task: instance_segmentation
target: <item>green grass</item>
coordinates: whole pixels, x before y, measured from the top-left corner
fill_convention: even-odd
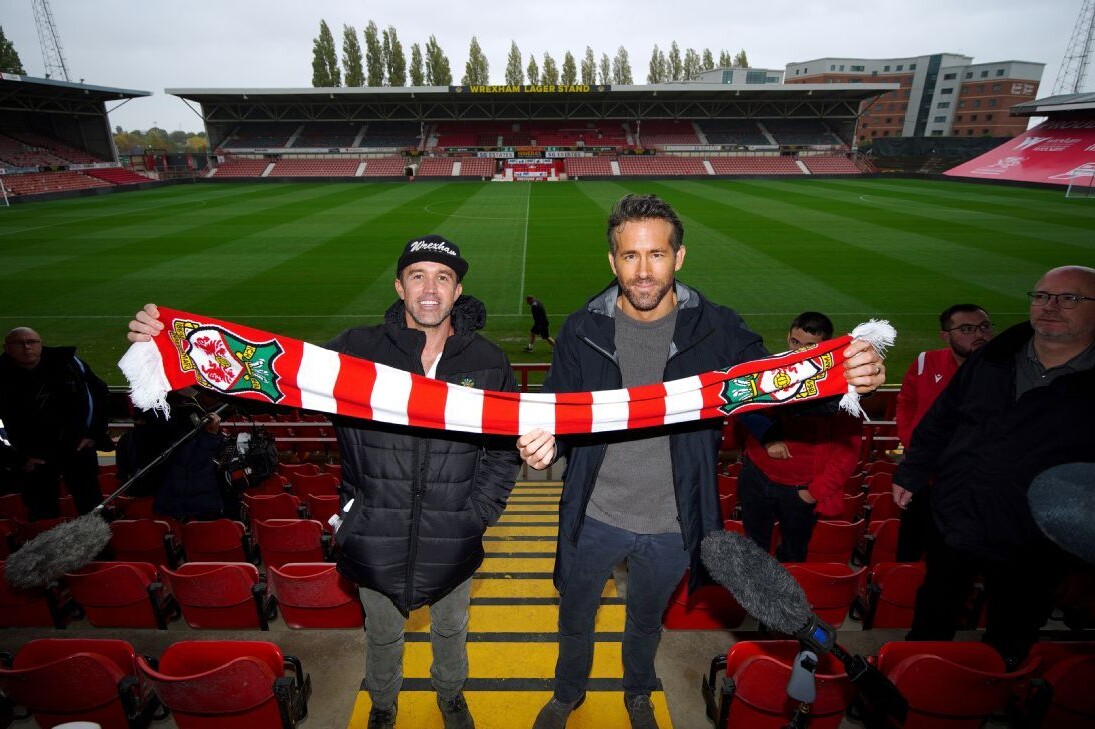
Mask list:
[[[911,180],[792,180],[758,181],[624,181],[534,185],[424,182],[409,184],[198,184],[0,209],[0,330],[29,324],[51,344],[73,344],[111,384],[123,384],[115,364],[125,348],[125,324],[147,300],[321,342],[351,324],[377,322],[393,299],[394,263],[406,239],[431,231],[456,240],[472,265],[464,288],[485,302],[490,316],[486,335],[501,344],[515,362],[547,361],[546,344],[531,356],[520,353],[531,320],[523,296],[531,293],[544,300],[554,326],[610,280],[603,226],[612,203],[627,192],[655,192],[674,205],[685,222],[687,257],[679,278],[735,309],[778,350],[791,317],[807,308],[827,312],[842,330],[870,317],[890,318],[899,332],[889,379],[896,382],[918,350],[938,346],[936,314],[951,303],[970,300],[987,308],[1001,328],[1026,318],[1025,293],[1050,266],[1095,263],[1095,206],[1057,191]]]

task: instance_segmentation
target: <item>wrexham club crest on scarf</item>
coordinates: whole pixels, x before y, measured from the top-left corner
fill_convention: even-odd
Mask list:
[[[787,404],[793,401],[817,398],[821,391],[820,385],[828,376],[836,364],[833,352],[824,350],[813,357],[785,363],[781,366],[726,380],[721,395],[726,405],[719,410],[728,415],[745,404]],[[793,354],[802,354],[819,348],[815,343],[793,351]]]
[[[178,352],[180,370],[184,372],[193,372],[199,386],[229,394],[252,393],[261,395],[274,404],[284,397],[278,386],[279,376],[274,368],[275,361],[284,351],[276,339],[260,342],[247,341],[236,334],[218,326],[177,318],[172,323],[170,337]]]

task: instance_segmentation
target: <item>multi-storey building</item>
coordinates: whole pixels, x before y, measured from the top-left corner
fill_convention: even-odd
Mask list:
[[[1005,137],[1016,136],[1027,129],[1028,119],[1008,116],[1010,106],[1035,99],[1045,64],[1019,61],[974,64],[972,57],[956,54],[934,54],[908,58],[872,59],[825,58],[787,64],[785,83],[898,83],[900,88],[863,104],[856,135],[860,142],[882,137],[921,136],[982,136]]]

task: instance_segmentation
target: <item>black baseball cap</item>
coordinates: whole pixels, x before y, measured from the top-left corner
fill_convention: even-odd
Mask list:
[[[458,281],[462,280],[468,269],[468,262],[461,257],[459,247],[454,243],[440,235],[432,234],[412,239],[407,242],[397,263],[397,278],[405,267],[413,263],[424,261],[440,263],[450,267],[457,275]]]

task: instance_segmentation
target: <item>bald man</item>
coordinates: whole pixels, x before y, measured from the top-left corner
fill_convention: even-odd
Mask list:
[[[1064,463],[1095,461],[1095,290],[1095,269],[1083,266],[1064,266],[1047,271],[1028,293],[1030,320],[1008,329],[972,353],[917,426],[905,458],[894,476],[894,499],[903,508],[934,479],[930,509],[939,535],[928,542],[926,582],[918,593],[910,640],[952,640],[960,614],[976,575],[984,574],[988,608],[985,641],[996,647],[1010,667],[1020,664],[1047,619],[1066,555],[1045,538],[1033,520],[1026,496],[1032,480],[1045,469]]]
[[[0,361],[0,417],[16,454],[16,469],[23,499],[31,520],[59,517],[60,484],[62,476],[80,514],[90,512],[102,500],[98,479],[97,446],[111,448],[106,429],[108,388],[75,353],[75,347],[46,347],[37,331],[27,327],[18,327],[7,333]]]

